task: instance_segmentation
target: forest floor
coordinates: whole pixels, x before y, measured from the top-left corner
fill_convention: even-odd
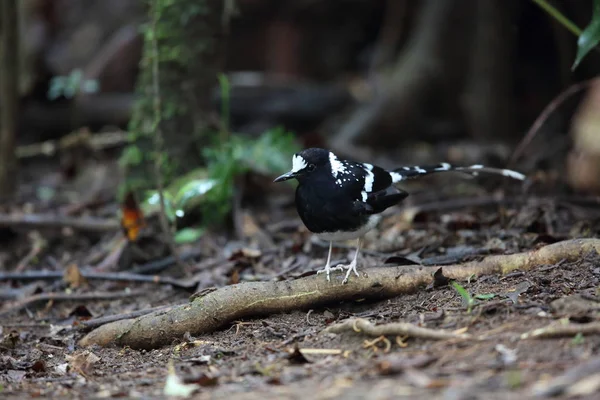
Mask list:
[[[537,266],[534,270],[484,276],[461,283],[476,303],[469,308],[453,286],[429,288],[381,301],[353,301],[333,303],[326,306],[237,321],[217,331],[195,337],[187,335],[171,345],[146,351],[112,346],[83,348],[77,343],[85,334],[84,323],[93,319],[165,305],[185,303],[194,291],[246,281],[290,280],[309,275],[324,265],[327,247],[312,240],[294,213],[292,191],[282,190],[262,204],[242,203],[235,212],[241,221],[235,234],[209,231],[196,243],[181,247],[182,252],[197,250],[182,271],[173,266],[152,272],[163,278],[172,275],[180,282],[194,282],[188,287],[162,283],[82,279],[80,272],[106,273],[139,271],[140,265],[166,258],[167,252],[150,239],[139,245],[145,258],[128,246],[121,253],[115,250],[122,241],[120,230],[96,232],[62,225],[43,228],[17,221],[0,229],[0,273],[43,270],[58,271],[54,279],[1,279],[0,286],[3,302],[0,312],[0,396],[5,399],[30,397],[69,398],[128,397],[162,398],[172,362],[177,377],[198,385],[192,398],[243,399],[307,398],[382,399],[401,398],[478,399],[538,398],[556,395],[598,398],[600,334],[543,339],[521,339],[521,334],[567,319],[583,324],[600,322],[600,255],[591,253],[576,261]],[[492,191],[473,185],[456,194],[456,181],[433,193],[422,188],[386,216],[377,230],[369,234],[359,270],[402,264],[443,265],[484,258],[488,254],[511,254],[565,239],[600,235],[599,199],[518,193],[505,187]],[[111,182],[95,187],[97,204],[80,204],[90,185],[64,181],[57,173],[28,183],[33,197],[4,210],[14,216],[49,214],[74,218],[90,215],[115,218],[119,206],[101,193],[115,188]],[[324,329],[349,317],[360,317],[377,324],[402,321],[433,329],[467,332],[484,340],[430,340],[398,337],[372,338],[353,331],[334,335]],[[76,193],[65,199],[40,200],[40,185],[52,186],[59,193]],[[352,256],[351,242],[336,250],[333,258],[339,262]],[[103,164],[91,167],[95,174],[115,166]],[[119,267],[101,261],[117,254]],[[54,299],[44,294],[61,294]]]

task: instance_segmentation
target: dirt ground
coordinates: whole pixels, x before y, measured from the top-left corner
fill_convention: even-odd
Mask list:
[[[191,269],[178,278],[196,280],[198,284],[189,290],[168,284],[90,280],[75,286],[72,279],[2,280],[0,364],[0,397],[9,399],[30,397],[75,398],[123,397],[162,398],[171,360],[177,375],[186,382],[200,384],[192,398],[239,399],[311,398],[378,399],[404,398],[477,399],[537,398],[553,395],[598,398],[600,334],[546,339],[520,339],[521,334],[566,319],[584,325],[600,321],[600,255],[590,253],[578,261],[539,266],[532,271],[486,276],[461,283],[476,302],[470,311],[454,287],[424,288],[411,294],[376,302],[355,301],[236,322],[211,334],[184,338],[169,346],[148,351],[111,347],[82,348],[76,343],[85,333],[80,324],[85,320],[187,301],[194,290],[253,280],[294,279],[314,272],[325,261],[326,247],[314,243],[301,227],[291,205],[289,192],[262,208],[245,207],[242,217],[249,238],[234,240],[221,233],[208,233],[195,247],[203,253],[188,261]],[[449,207],[439,205],[413,212],[419,198],[389,213],[378,230],[368,236],[361,269],[398,264],[442,265],[481,258],[488,254],[508,254],[575,237],[598,237],[599,231],[598,204],[553,198],[552,203],[532,197],[514,202],[486,202],[489,193],[481,189],[474,194],[460,197],[466,204]],[[335,334],[324,331],[329,325],[351,317],[361,317],[378,324],[402,321],[433,329],[464,330],[479,339],[438,341],[409,338],[369,338],[355,332]],[[106,247],[115,234],[65,234],[64,230],[59,234],[45,233],[49,245],[26,270],[46,269],[61,271],[72,262],[83,266],[89,254]],[[30,240],[27,229],[5,230],[1,252],[5,265],[16,265],[28,252]],[[91,293],[128,293],[135,294],[116,299],[62,299],[33,302],[17,308],[19,301],[32,295],[59,292],[67,295]],[[343,260],[353,254],[351,246],[335,252],[334,259]],[[482,200],[480,205],[468,205],[474,198]],[[160,272],[161,277],[174,273],[172,269]],[[22,295],[9,297],[15,291]]]

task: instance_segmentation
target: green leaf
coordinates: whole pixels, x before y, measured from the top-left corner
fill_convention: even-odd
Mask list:
[[[576,346],[581,345],[585,343],[585,339],[582,333],[580,332],[578,332],[573,338],[571,342],[572,344],[572,345]]]
[[[144,216],[148,216],[160,212],[160,196],[158,191],[147,191],[145,200],[141,204],[141,208]],[[165,206],[165,214],[168,220],[172,222],[176,220],[176,213],[172,196],[166,191],[163,191],[164,202]]]
[[[191,243],[197,241],[204,233],[206,229],[200,228],[195,228],[189,227],[179,230],[175,235],[174,240],[176,244],[180,244]]]
[[[600,40],[600,0],[594,0],[593,7],[592,19],[588,26],[583,31],[578,40],[578,49],[575,61],[572,67],[572,71],[576,68],[587,54],[599,44]]]
[[[142,152],[138,146],[132,144],[127,146],[123,151],[119,160],[119,164],[123,167],[128,166],[140,165],[143,161],[144,157]]]
[[[454,281],[451,282],[451,283],[453,287],[457,292],[464,300],[468,301],[471,297],[467,290],[462,286],[456,282]]]
[[[178,208],[183,208],[185,209],[189,202],[193,200],[194,204],[209,191],[214,188],[217,183],[214,179],[197,179],[188,182],[180,188],[175,197],[175,203]]]
[[[488,294],[478,294],[474,296],[475,299],[482,300],[488,300],[493,299],[496,295],[492,293]]]
[[[469,293],[465,288],[455,281],[452,281],[451,284],[458,294],[462,297],[464,305],[466,305],[467,309],[467,313],[471,314],[472,308],[476,303],[475,300]]]

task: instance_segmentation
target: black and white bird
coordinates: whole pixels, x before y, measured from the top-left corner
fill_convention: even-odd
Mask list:
[[[492,173],[519,180],[524,180],[525,176],[518,172],[506,169],[489,168],[482,165],[473,165],[465,167],[454,166],[446,163],[430,166],[407,166],[388,171],[372,164],[341,160],[333,153],[325,149],[317,148],[309,148],[295,154],[292,159],[292,170],[273,180],[279,182],[295,178],[299,183],[296,189],[295,198],[296,208],[301,219],[307,228],[321,239],[329,242],[329,249],[326,266],[316,274],[325,272],[329,282],[331,272],[337,270],[347,270],[343,283],[347,282],[352,271],[359,277],[356,267],[363,236],[377,225],[384,210],[397,204],[407,197],[408,193],[394,186],[397,182],[421,176],[440,172],[455,171],[475,175],[481,172]],[[358,239],[356,252],[351,263],[334,267],[330,265],[333,241],[342,241],[351,239]]]

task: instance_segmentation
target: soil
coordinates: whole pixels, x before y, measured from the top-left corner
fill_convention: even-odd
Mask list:
[[[166,284],[104,281],[42,280],[3,280],[2,293],[18,292],[21,299],[36,293],[141,292],[135,296],[109,300],[48,301],[33,303],[1,316],[0,371],[1,396],[6,399],[31,397],[74,398],[122,397],[163,398],[170,360],[182,381],[199,384],[193,399],[360,398],[504,399],[580,393],[579,398],[598,398],[593,372],[578,372],[577,368],[600,357],[600,334],[548,339],[520,339],[521,334],[565,319],[582,324],[598,323],[600,316],[600,255],[590,254],[575,262],[541,266],[530,272],[517,271],[506,276],[486,276],[460,283],[476,301],[470,310],[454,287],[424,288],[416,293],[377,302],[355,301],[241,321],[216,332],[198,337],[185,337],[169,346],[148,351],[111,347],[82,348],[76,343],[85,333],[80,327],[83,320],[187,301],[192,291],[249,280],[292,279],[311,273],[323,264],[327,248],[313,242],[296,219],[290,193],[283,191],[263,205],[248,204],[236,211],[243,222],[236,238],[224,232],[208,232],[199,242],[185,248],[201,249],[201,255],[188,261],[188,270],[166,269],[159,276],[174,275],[183,281],[194,278],[199,283],[189,290]],[[590,205],[549,195],[551,203],[507,193],[506,198],[519,201],[468,206],[468,199],[490,197],[483,189],[451,199],[464,199],[466,205],[444,209],[443,205],[415,213],[411,207],[420,203],[418,195],[403,207],[392,211],[367,239],[361,268],[375,268],[379,265],[420,262],[424,265],[439,265],[479,258],[488,254],[521,252],[550,242],[573,237],[599,237],[598,203]],[[49,244],[25,270],[53,269],[61,271],[72,262],[84,269],[93,252],[106,247],[115,234],[75,234],[43,232]],[[326,327],[350,317],[361,317],[378,324],[403,321],[434,329],[463,330],[486,340],[427,340],[411,338],[370,338],[355,332],[336,334],[325,332]],[[8,272],[28,253],[32,243],[27,229],[3,230],[2,260]],[[578,375],[553,393],[549,388],[565,372]],[[353,252],[351,245],[335,252],[334,258],[345,261]],[[94,208],[92,214],[114,213],[115,205]],[[17,305],[15,298],[3,302],[2,313]],[[165,257],[159,250],[151,259]],[[278,250],[269,250],[269,242]]]

